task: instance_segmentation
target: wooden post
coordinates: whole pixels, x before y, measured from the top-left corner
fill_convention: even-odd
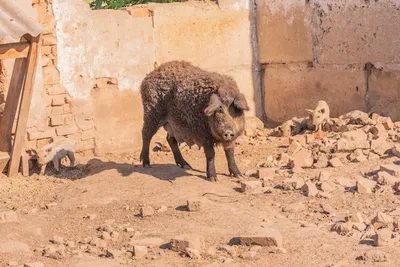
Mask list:
[[[41,40],[41,35],[30,39],[30,47],[27,60],[27,68],[24,86],[23,88],[21,101],[17,119],[16,132],[15,130],[14,142],[12,147],[11,158],[8,171],[8,176],[17,175],[21,160],[21,155],[22,151],[25,146],[24,141],[25,143],[24,137],[25,137],[28,118],[35,79],[36,73],[40,38]]]

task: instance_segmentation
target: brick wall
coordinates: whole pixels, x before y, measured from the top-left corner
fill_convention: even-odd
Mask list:
[[[77,153],[93,153],[95,141],[95,129],[94,124],[90,120],[77,123],[74,114],[72,113],[71,98],[60,82],[60,73],[57,64],[57,50],[56,23],[53,12],[52,0],[32,0],[32,6],[36,9],[38,16],[38,21],[44,28],[42,35],[41,57],[39,71],[42,71],[43,83],[42,93],[43,103],[46,107],[47,120],[45,126],[34,126],[27,129],[27,149],[39,148],[51,142],[54,137],[61,136],[76,139],[78,142]]]

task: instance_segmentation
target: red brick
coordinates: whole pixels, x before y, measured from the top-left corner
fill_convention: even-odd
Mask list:
[[[63,113],[66,114],[70,114],[71,113],[71,109],[70,104],[65,104],[63,107]]]
[[[48,45],[52,46],[50,45],[55,45],[57,44],[56,39],[54,36],[55,35],[50,34],[48,35],[44,35],[42,39],[42,43],[44,46]]]
[[[51,119],[50,125],[52,126],[56,126],[63,125],[64,123],[64,117],[61,115],[57,115],[59,116],[52,116]]]
[[[50,67],[45,67],[43,68],[44,84],[46,85],[59,84],[60,82],[60,78],[59,71],[54,67],[56,66],[48,66]]]
[[[73,134],[78,130],[76,126],[76,125],[72,124],[74,125],[69,125],[56,127],[56,132],[58,136],[63,136]]]
[[[28,130],[28,138],[30,141],[40,139],[49,138],[55,136],[55,129],[53,128],[49,128],[44,131],[39,131],[35,128],[31,128],[33,129]]]
[[[65,95],[56,95],[58,96],[53,96],[52,99],[52,106],[61,106],[65,105],[66,102]]]
[[[95,138],[95,131],[93,127],[92,129],[84,131],[82,133],[81,139],[83,140],[87,140]]]
[[[59,116],[63,114],[63,106],[54,106],[53,108],[52,106],[51,115],[54,116]]]
[[[64,115],[64,123],[67,125],[73,124],[75,123],[74,116],[71,114],[66,114],[68,115]]]

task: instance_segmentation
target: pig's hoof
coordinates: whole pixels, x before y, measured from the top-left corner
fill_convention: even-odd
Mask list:
[[[144,166],[142,167],[147,168],[151,168],[151,165],[147,163],[142,165]]]
[[[211,182],[217,182],[218,181],[218,177],[216,176],[211,176],[213,177],[208,177],[208,180]]]

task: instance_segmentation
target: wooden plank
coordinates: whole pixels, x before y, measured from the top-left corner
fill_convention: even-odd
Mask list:
[[[29,176],[29,155],[24,151],[22,151],[21,160],[21,171],[23,176],[25,177]]]
[[[7,95],[5,107],[1,121],[0,130],[0,151],[7,152],[11,151],[11,134],[17,111],[23,85],[26,72],[27,62],[27,58],[19,58],[15,60],[14,67]]]
[[[2,173],[5,169],[7,165],[7,164],[9,161],[10,157],[9,153],[5,152],[0,152],[0,173]]]
[[[20,42],[18,43],[14,43],[0,44],[0,60],[12,58],[26,58],[28,54],[30,45],[28,42]]]
[[[18,114],[17,125],[11,154],[11,158],[8,171],[8,176],[14,175],[18,173],[22,151],[25,146],[25,137],[27,124],[34,84],[36,76],[37,64],[38,60],[39,44],[41,38],[41,34],[38,37],[32,38],[32,40],[27,60],[28,60],[26,76],[24,86],[22,93],[21,103]]]

